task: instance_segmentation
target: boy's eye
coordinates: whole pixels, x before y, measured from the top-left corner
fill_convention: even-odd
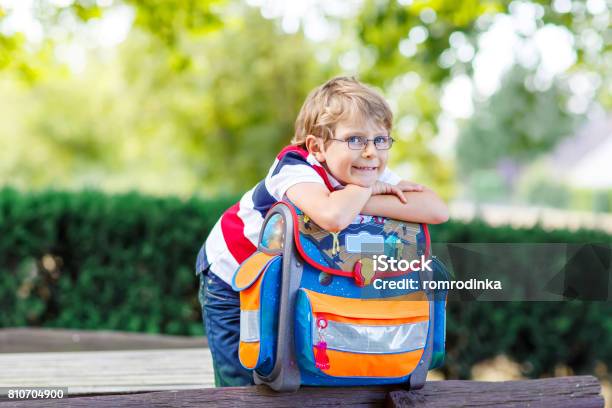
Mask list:
[[[374,143],[375,145],[384,144],[387,142],[387,137],[385,136],[376,136],[374,139]]]
[[[350,144],[360,144],[363,142],[362,137],[358,136],[349,136],[347,140],[349,143]]]
[[[393,140],[390,136],[376,136],[374,139],[374,143],[377,149],[382,150],[386,150],[390,148],[392,144]]]

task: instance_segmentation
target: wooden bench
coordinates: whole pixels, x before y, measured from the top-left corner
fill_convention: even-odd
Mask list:
[[[600,393],[601,388],[596,378],[591,376],[577,376],[534,380],[498,382],[463,381],[452,380],[427,382],[421,390],[409,392],[391,386],[381,387],[361,387],[327,388],[304,387],[295,393],[285,394],[276,393],[264,386],[245,387],[212,388],[206,389],[151,392],[134,394],[95,396],[72,398],[61,400],[48,400],[0,402],[0,408],[18,407],[125,407],[148,406],[181,407],[233,407],[237,406],[260,407],[344,406],[373,407],[383,406],[398,407],[457,407],[468,406],[489,407],[539,407],[564,408],[583,407],[604,408],[604,400]]]
[[[0,333],[0,353],[41,352],[86,351],[120,350],[172,349],[179,348],[198,348],[209,347],[205,336],[196,337],[179,336],[96,330],[84,330],[41,328],[1,328]]]
[[[34,353],[14,353],[0,354],[0,387],[67,387],[70,395],[186,389],[214,387],[214,376],[209,349],[166,349],[164,350],[149,350],[66,352]]]
[[[8,401],[5,394],[0,396],[0,408],[40,406],[102,407],[161,406],[213,406],[224,407],[241,405],[273,407],[280,406],[327,406],[332,405],[365,406],[454,407],[458,406],[541,407],[604,407],[599,381],[593,376],[581,376],[519,381],[493,382],[448,380],[427,382],[423,389],[409,392],[396,386],[376,387],[329,388],[304,387],[294,394],[278,394],[264,386],[248,387],[212,388],[214,384],[211,356],[204,339],[124,333],[37,329],[0,329],[0,387],[68,387],[68,397],[62,400],[46,400]]]
[[[67,387],[70,395],[170,390],[214,387],[214,376],[211,357],[205,337],[193,338],[180,336],[152,335],[137,333],[50,329],[16,328],[12,329],[0,329],[0,387],[43,387],[48,386]]]

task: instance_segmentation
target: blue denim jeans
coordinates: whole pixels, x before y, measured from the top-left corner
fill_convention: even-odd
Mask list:
[[[240,364],[238,354],[240,327],[240,310],[239,293],[235,291],[226,283],[214,274],[204,270],[200,275],[199,299],[202,309],[203,319],[209,346],[212,356],[216,387],[254,385],[252,373]]]

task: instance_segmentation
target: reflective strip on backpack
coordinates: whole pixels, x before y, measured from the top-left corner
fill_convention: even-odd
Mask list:
[[[322,331],[328,349],[357,353],[370,353],[374,354],[395,353],[401,353],[423,348],[425,347],[429,321],[383,326],[362,325],[343,323],[328,320],[328,326]],[[318,340],[318,330],[313,324],[313,339]]]
[[[259,310],[240,310],[240,342],[256,342],[260,340],[259,330],[260,332],[259,323]]]

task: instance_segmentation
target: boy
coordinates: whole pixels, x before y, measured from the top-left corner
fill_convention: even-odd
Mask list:
[[[211,232],[198,256],[196,272],[200,274],[200,299],[214,367],[216,386],[236,386],[253,384],[252,373],[241,366],[238,357],[240,317],[239,294],[231,289],[232,275],[239,265],[255,251],[259,232],[268,209],[285,196],[322,228],[335,232],[345,228],[361,213],[408,221],[434,224],[444,222],[448,219],[447,207],[434,192],[417,184],[403,180],[385,167],[393,140],[389,135],[392,127],[392,114],[386,101],[376,92],[353,78],[339,77],[330,80],[310,93],[301,109],[295,124],[295,134],[292,144],[281,151],[272,165],[266,177],[224,213]]]

